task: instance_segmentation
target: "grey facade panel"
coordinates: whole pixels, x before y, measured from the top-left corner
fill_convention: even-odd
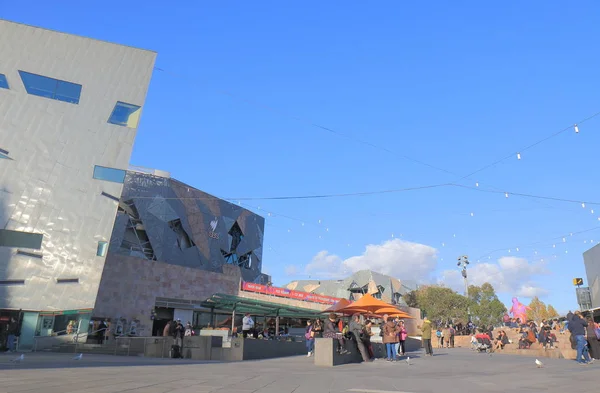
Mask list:
[[[600,243],[590,249],[583,253],[583,256],[587,279],[587,286],[589,286],[592,300],[592,308],[600,307]]]
[[[126,176],[119,209],[113,232],[109,253],[132,256],[150,260],[155,260],[169,264],[221,273],[225,264],[240,266],[242,278],[246,281],[259,282],[268,282],[268,277],[262,273],[262,242],[264,234],[264,218],[238,206],[203,192],[176,180],[133,171],[128,171]]]
[[[0,308],[32,310],[58,310],[94,308],[105,257],[96,256],[98,241],[109,241],[118,204],[101,194],[121,195],[122,185],[93,179],[94,165],[123,169],[127,168],[137,130],[108,124],[108,120],[117,100],[143,106],[154,65],[155,53],[0,20],[0,72],[7,77],[11,89],[0,89],[0,148],[10,152],[10,160],[0,160],[0,228],[11,230],[44,234],[41,249],[42,258],[17,253],[16,247],[0,247],[0,280],[25,279],[25,285],[0,288]],[[28,94],[19,75],[19,70],[82,85],[81,95],[78,104]],[[57,285],[58,277],[79,278],[79,284]]]

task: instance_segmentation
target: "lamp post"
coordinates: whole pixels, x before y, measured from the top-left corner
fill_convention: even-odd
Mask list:
[[[461,269],[461,273],[464,279],[465,291],[465,296],[469,302],[468,283],[467,266],[468,266],[470,262],[469,263],[468,256],[464,255],[457,258],[457,266],[463,269]],[[470,309],[469,305],[467,310],[468,314],[468,318],[470,321]]]

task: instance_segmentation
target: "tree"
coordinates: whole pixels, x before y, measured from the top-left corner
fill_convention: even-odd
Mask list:
[[[414,291],[415,306],[421,309],[429,319],[435,322],[446,322],[452,319],[459,319],[466,320],[468,304],[467,298],[455,292],[449,288],[433,285],[429,286],[424,286]]]
[[[416,295],[417,290],[413,290],[403,295],[403,298],[406,303],[408,307],[417,308],[419,308]]]
[[[553,306],[549,304],[547,307],[548,318],[555,318],[559,317],[559,314]]]
[[[555,308],[551,305],[546,306],[546,304],[537,297],[533,297],[529,305],[530,309],[527,312],[527,319],[537,322],[541,322],[542,320],[554,318],[559,316],[559,315]]]
[[[470,314],[474,323],[478,326],[487,326],[495,324],[501,321],[504,314],[507,310],[503,303],[498,298],[492,285],[488,283],[485,283],[480,286],[469,285],[469,302]]]
[[[537,297],[533,297],[529,305],[530,310],[527,310],[527,316],[528,320],[539,322],[543,320],[548,318],[548,311],[544,302],[543,302]]]

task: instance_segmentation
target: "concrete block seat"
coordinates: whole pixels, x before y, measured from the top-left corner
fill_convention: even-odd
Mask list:
[[[356,343],[350,340],[345,340],[345,349],[349,352],[346,354],[339,354],[337,350],[338,343],[336,339],[328,338],[315,338],[314,355],[314,363],[316,366],[329,367],[352,363],[359,363],[363,360]]]

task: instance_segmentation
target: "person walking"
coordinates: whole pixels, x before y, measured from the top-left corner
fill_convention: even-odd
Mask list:
[[[594,360],[590,359],[589,352],[587,346],[587,341],[585,335],[588,324],[581,316],[581,312],[577,311],[569,322],[569,330],[571,334],[575,339],[577,351],[577,355],[576,359],[579,364],[583,365],[594,362]]]
[[[432,331],[431,321],[426,317],[424,317],[422,325],[417,327],[422,330],[422,335],[423,345],[425,349],[427,357],[428,356],[433,356],[433,352],[431,343]]]
[[[398,336],[399,328],[392,319],[389,318],[387,314],[383,316],[384,323],[383,328],[383,336],[382,340],[386,347],[387,361],[395,361],[396,357],[396,353],[394,352],[395,346],[398,341]]]

